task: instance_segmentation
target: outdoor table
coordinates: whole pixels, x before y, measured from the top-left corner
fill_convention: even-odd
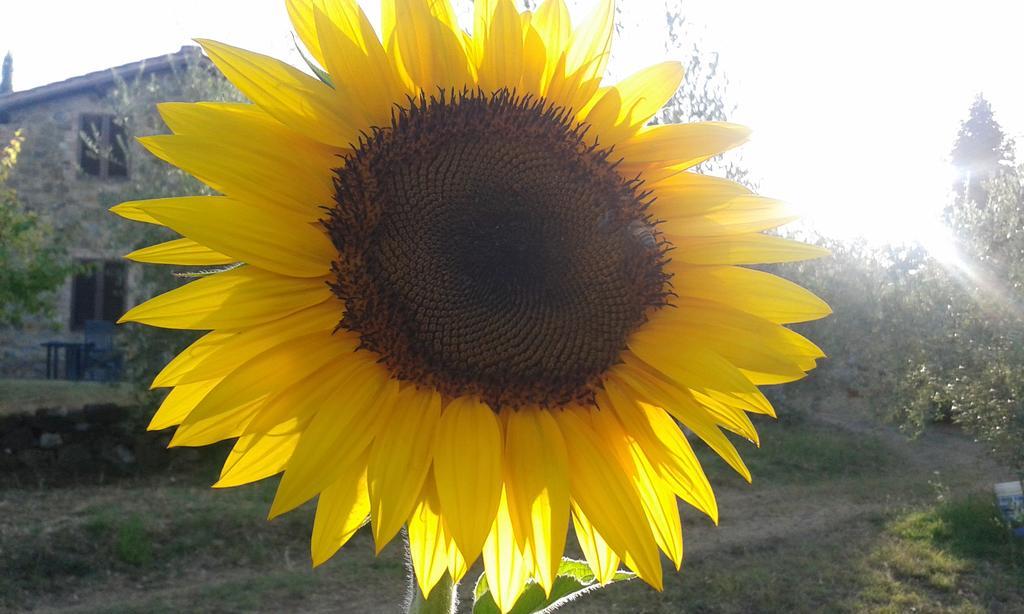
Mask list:
[[[64,379],[73,380],[82,379],[88,354],[94,344],[90,343],[51,341],[40,344],[47,349],[46,364],[46,379],[59,379],[60,354],[63,350],[64,356]]]

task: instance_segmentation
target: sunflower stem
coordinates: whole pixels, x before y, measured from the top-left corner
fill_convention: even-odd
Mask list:
[[[410,586],[411,596],[408,610],[409,614],[455,614],[457,606],[457,596],[456,585],[449,574],[445,573],[434,587],[428,597],[425,599],[414,578]]]

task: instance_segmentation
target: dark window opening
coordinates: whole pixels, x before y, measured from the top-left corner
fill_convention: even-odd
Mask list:
[[[83,269],[73,277],[72,284],[71,313],[71,330],[81,330],[87,320],[98,320],[115,321],[123,314],[125,307],[125,293],[126,271],[125,263],[118,261],[88,260],[80,260],[76,263],[82,265]]]
[[[104,178],[123,178],[128,176],[127,145],[127,136],[124,126],[117,122],[111,114],[81,114],[80,119],[80,167],[83,173],[92,176]]]

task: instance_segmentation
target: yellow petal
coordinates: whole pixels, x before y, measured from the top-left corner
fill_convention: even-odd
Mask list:
[[[605,390],[599,397],[598,402],[601,409],[614,411],[632,437],[636,440],[647,457],[675,494],[694,507],[704,512],[717,524],[718,512],[716,500],[707,478],[686,438],[668,415],[662,409],[639,405],[629,392],[633,388],[628,384],[633,381],[622,366],[618,366],[605,383]]]
[[[793,346],[783,327],[721,304],[690,299],[679,299],[670,317],[662,318],[656,323],[650,323],[653,331],[670,332],[687,336],[686,346],[707,349],[717,354],[745,372],[782,378],[778,383],[802,378],[805,373],[800,364],[802,348]],[[755,384],[766,383],[747,376]]]
[[[572,73],[582,68],[586,68],[593,76],[599,78],[604,74],[604,69],[610,56],[615,10],[614,0],[598,0],[597,6],[593,12],[581,26],[572,33],[568,44],[566,69],[568,73]]]
[[[224,377],[273,347],[302,336],[319,331],[329,335],[336,327],[342,316],[344,305],[337,299],[331,298],[326,301],[275,320],[239,331],[219,331],[203,337],[202,344],[193,352],[184,352],[174,359],[157,375],[152,384],[153,388],[184,384],[214,377]]]
[[[499,0],[474,0],[473,5],[472,51],[479,64],[479,60],[482,58],[488,34],[497,4]]]
[[[348,149],[328,146],[307,138],[285,126],[254,104],[228,103],[189,103],[169,102],[157,105],[160,115],[178,138],[156,138],[158,156],[185,169],[217,190],[237,197],[248,205],[274,211],[283,208],[312,222],[324,216],[321,206],[333,201],[333,186],[330,170],[339,165],[339,159]],[[153,144],[153,139],[142,139],[143,144]]]
[[[701,215],[725,207],[735,199],[750,195],[750,190],[741,184],[726,179],[689,172],[680,172],[653,183],[645,183],[645,187],[651,190],[654,200],[650,207],[651,215],[658,219],[666,220]]]
[[[719,426],[742,436],[759,446],[759,438],[742,404],[728,402],[731,400],[721,395],[715,395],[714,399],[705,392],[687,389],[637,358],[630,351],[622,354],[623,362],[621,368],[616,370],[615,376],[619,377],[632,389],[639,390],[636,378],[643,374],[645,381],[654,382],[655,386],[669,390],[669,397],[646,397],[647,402],[662,406],[659,401],[676,396],[686,397],[685,407],[697,406],[699,414]],[[638,399],[646,399],[641,395]]]
[[[756,445],[760,445],[759,437],[746,411],[740,408],[730,405],[719,398],[714,398],[704,393],[691,390],[675,390],[676,394],[686,397],[689,404],[683,406],[692,408],[695,404],[708,415],[713,422],[720,427],[741,436]],[[688,400],[692,398],[692,403]]]
[[[383,372],[381,365],[376,363],[376,357],[366,352],[355,352],[357,341],[354,335],[345,334],[350,337],[349,349],[332,359],[329,368],[314,371],[304,378],[270,395],[259,412],[247,426],[246,433],[257,433],[273,430],[279,425],[295,419],[305,420],[310,418],[324,407],[331,407],[343,393],[346,386],[350,386],[368,376]]]
[[[609,145],[609,140],[605,135],[614,134],[616,122],[620,112],[622,103],[620,93],[613,88],[602,87],[584,108],[577,113],[577,118],[581,123],[585,123],[595,128],[597,133],[597,142],[603,147]]]
[[[656,587],[661,585],[661,569],[657,547],[643,511],[637,490],[619,462],[618,455],[625,450],[626,441],[609,438],[596,430],[590,422],[590,409],[571,408],[554,413],[563,435],[569,456],[571,496],[616,553],[647,582]]]
[[[508,413],[504,469],[509,506],[517,534],[525,536],[533,561],[533,569],[539,583],[549,594],[556,576],[566,541],[569,512],[568,460],[563,439],[555,421],[547,410],[536,408],[525,408]]]
[[[285,0],[286,9],[296,33],[310,54],[323,68],[327,65],[318,40],[314,18],[314,0]]]
[[[684,76],[684,69],[679,61],[667,61],[643,69],[617,83],[613,86],[620,96],[623,104],[618,123],[636,128],[645,124],[674,96]]]
[[[629,348],[639,358],[670,378],[694,390],[711,392],[732,398],[748,407],[751,412],[773,414],[770,404],[760,391],[729,362],[717,354],[704,348],[691,346],[683,347],[666,344],[664,334],[649,326],[644,326],[633,334],[629,341]]]
[[[207,136],[213,138],[238,139],[251,138],[256,134],[269,145],[281,145],[286,143],[292,148],[305,154],[336,155],[345,152],[344,148],[333,147],[306,137],[283,124],[256,104],[235,102],[163,102],[157,104],[157,109],[163,121],[173,134],[189,136]]]
[[[772,229],[790,222],[798,218],[781,201],[755,196],[733,198],[726,206],[697,216],[679,217],[664,220],[657,226],[673,243],[681,238],[730,235],[757,232]]]
[[[386,51],[390,54],[393,52],[395,32],[398,19],[397,13],[396,0],[381,0],[381,40]]]
[[[679,569],[683,554],[681,525],[675,496],[655,470],[644,450],[631,435],[625,437],[626,445],[619,449],[618,459],[623,469],[631,478],[636,489],[649,526],[658,545]],[[595,428],[612,442],[623,438],[622,424],[614,413],[609,411],[598,411],[593,414]]]
[[[314,8],[315,26],[328,71],[334,83],[334,89],[339,104],[367,125],[384,125],[389,123],[394,104],[405,102],[404,96],[408,93],[368,19],[355,0],[336,0]]]
[[[215,378],[175,387],[164,399],[147,428],[149,430],[160,430],[180,424],[195,407],[222,379]]]
[[[564,53],[572,33],[571,18],[564,0],[544,0],[535,13],[531,21],[531,25],[537,33],[545,49],[546,61],[541,81],[541,94],[545,94],[552,77],[561,59],[564,68]]]
[[[330,273],[332,263],[337,257],[337,252],[323,230],[308,223],[307,219],[280,211],[272,212],[244,205],[227,198],[215,198],[198,202],[185,200],[160,201],[139,205],[142,209],[168,228],[211,248],[230,255],[236,261],[243,261],[272,272],[295,277],[320,277]]]
[[[550,78],[545,87],[545,99],[556,107],[572,111],[579,109],[583,111],[589,104],[592,97],[585,94],[584,90],[596,92],[599,87],[596,79],[592,80],[590,84],[583,84],[584,74],[584,68],[572,74],[567,74],[565,69],[566,55],[562,54],[551,73]],[[577,121],[581,117],[577,115]]]
[[[459,90],[476,83],[461,39],[462,35],[447,0],[385,0],[384,5],[394,5],[392,10],[402,17],[394,23],[394,54],[411,83],[429,95],[433,95],[438,88]]]
[[[221,347],[237,333],[234,332],[213,332],[208,333],[184,349],[167,364],[157,376],[150,388],[173,386],[183,382],[179,382],[178,375],[191,372],[198,365]],[[191,382],[218,377],[223,374],[214,374],[196,373]]]
[[[239,438],[226,460],[221,472],[220,479],[214,484],[215,488],[233,487],[257,481],[276,474],[284,470],[296,447],[300,436],[308,421],[295,419],[264,433],[252,433]]]
[[[637,471],[634,480],[641,497],[641,502],[657,543],[662,550],[673,562],[677,570],[681,567],[683,552],[682,530],[676,498],[667,484],[663,481],[649,461],[640,446],[634,442],[629,448]]]
[[[678,88],[683,76],[683,67],[678,61],[670,61],[652,66],[640,71],[609,88],[594,107],[598,111],[591,110],[586,116],[585,121],[597,127],[600,135],[600,142],[605,146],[615,145],[629,138],[670,100]],[[614,152],[611,157],[616,158],[619,152]]]
[[[523,47],[523,62],[522,77],[519,88],[519,92],[537,97],[542,97],[542,86],[548,59],[543,40],[533,24],[532,16],[529,12],[521,14],[524,34]]]
[[[418,503],[408,521],[409,553],[418,585],[424,597],[428,597],[432,589],[445,572],[448,565],[448,541],[440,514],[440,504],[432,474],[428,471]]]
[[[365,452],[381,424],[387,421],[397,389],[397,382],[385,382],[383,371],[375,375],[371,372],[367,378],[344,389],[344,395],[319,410],[303,434],[280,483],[268,517],[272,518],[291,510],[310,499],[330,484],[345,477],[365,473]]]
[[[830,254],[827,249],[780,237],[761,234],[745,234],[715,237],[690,238],[684,241],[676,242],[670,256],[672,260],[682,263],[712,265],[735,264],[758,264],[792,262],[824,257]]]
[[[618,570],[620,560],[618,556],[596,530],[576,503],[573,503],[573,513],[572,517],[576,535],[585,559],[599,583],[606,584],[611,581]]]
[[[151,224],[160,224],[156,220],[138,208],[138,204],[149,201],[130,201],[112,207],[108,210],[123,218],[134,221]]]
[[[237,139],[211,134],[158,135],[140,138],[138,142],[157,157],[184,170],[215,190],[254,207],[286,211],[302,217],[307,221],[314,222],[324,217],[323,207],[334,203],[333,168],[339,165],[339,158],[306,155],[286,141],[277,146],[270,146],[252,133],[235,135]],[[177,200],[200,202],[212,197],[185,197]]]
[[[292,385],[329,364],[352,354],[355,344],[340,337],[332,337],[329,332],[319,332],[297,338],[274,347],[228,375],[202,400],[183,422],[171,443],[177,445],[205,445],[224,438],[221,424],[227,415],[240,420],[239,408],[244,407],[251,412],[241,425],[243,430],[229,436],[239,437],[248,423],[272,393]]]
[[[434,440],[441,413],[441,396],[435,391],[420,390],[413,386],[409,386],[401,392],[397,401],[401,416],[382,430],[373,444],[368,467],[368,485],[371,503],[371,512],[374,540],[378,554],[396,534],[413,511],[420,496],[424,480],[429,470],[434,447]]]
[[[743,462],[731,441],[718,429],[716,424],[694,398],[681,390],[637,371],[637,375],[635,391],[639,396],[657,407],[663,408],[693,432],[707,444],[747,481],[751,481],[751,474]]]
[[[503,437],[494,412],[486,405],[471,397],[460,397],[449,404],[442,414],[434,451],[434,474],[446,526],[466,561],[475,561],[491,528],[499,502],[501,492]]]
[[[681,124],[670,124],[647,127],[617,147],[615,154],[622,157],[621,172],[626,176],[643,172],[653,165],[668,167],[678,171],[694,166],[714,156],[742,144],[749,138],[750,130],[743,126],[722,122],[696,122]]]
[[[802,366],[804,358],[816,359],[823,355],[815,345],[794,345],[792,333],[780,325],[719,303],[691,298],[677,298],[673,306],[656,313],[645,326],[651,327],[651,334],[668,333],[674,338],[685,339],[686,346],[705,348],[723,357],[742,370],[758,374],[757,378],[747,377],[756,384],[777,383],[803,378],[805,370]],[[776,377],[778,381],[758,381],[764,377]]]
[[[341,109],[337,108],[331,87],[278,60],[211,40],[197,39],[217,68],[249,99],[279,121],[309,138],[326,144],[344,148],[357,141],[361,126],[348,121]]]
[[[523,70],[523,35],[519,14],[511,0],[476,0],[476,27],[474,33],[474,41],[479,45],[478,78],[479,87],[488,93],[504,88],[514,89],[520,82]]]
[[[596,8],[580,28],[573,31],[565,51],[563,69],[556,65],[547,93],[548,97],[569,109],[579,111],[584,108],[598,89],[610,56],[615,13],[614,0],[599,0]]]
[[[332,296],[324,280],[284,277],[249,266],[242,266],[231,270],[204,277],[151,299],[129,310],[118,322],[136,322],[164,328],[192,329],[239,328],[252,326],[283,317],[307,307],[323,302]]]
[[[225,255],[188,238],[181,238],[136,250],[126,255],[125,258],[136,262],[159,264],[167,264],[193,266],[209,266],[236,263],[238,259]]]
[[[510,611],[524,588],[528,578],[523,553],[518,544],[509,510],[506,494],[503,491],[494,522],[483,549],[483,559],[488,588],[502,614]]]
[[[313,565],[318,566],[327,560],[345,544],[368,519],[369,505],[364,457],[361,462],[355,462],[356,467],[361,465],[364,469],[344,476],[325,488],[319,495],[311,539],[311,553]]]
[[[204,412],[200,415],[197,411],[205,399],[185,418],[177,429],[168,446],[172,447],[185,446],[195,447],[208,445],[220,441],[241,436],[246,426],[260,406],[261,398],[241,400],[219,408],[215,416],[211,417]]]
[[[461,552],[459,547],[451,535],[446,523],[445,533],[447,541],[447,545],[446,552],[448,560],[448,572],[457,585],[469,570],[469,565]]]

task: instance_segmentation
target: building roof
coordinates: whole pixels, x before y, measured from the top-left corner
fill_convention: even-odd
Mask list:
[[[0,112],[3,112],[91,90],[103,90],[113,85],[118,78],[125,79],[144,74],[154,74],[168,71],[175,67],[180,67],[190,59],[201,57],[201,50],[195,46],[184,46],[176,52],[137,61],[120,66],[93,72],[26,90],[0,95]]]

